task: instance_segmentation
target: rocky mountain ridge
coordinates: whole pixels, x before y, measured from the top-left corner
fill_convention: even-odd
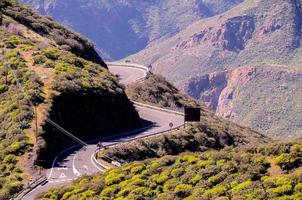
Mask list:
[[[301,109],[298,99],[302,97],[293,90],[277,91],[279,81],[301,92],[300,78],[291,78],[291,72],[281,72],[288,75],[275,79],[275,74],[280,74],[280,66],[294,69],[302,67],[301,57],[302,51],[301,44],[301,1],[282,1],[247,0],[225,13],[206,19],[201,19],[171,38],[151,43],[146,49],[128,58],[131,61],[152,66],[153,71],[164,75],[179,88],[196,98],[200,98],[220,115],[231,119],[244,125],[248,125],[252,128],[274,136],[283,137],[291,137],[301,134],[301,125],[299,115]],[[224,109],[223,101],[218,100],[226,98],[221,92],[228,85],[230,80],[225,75],[231,71],[244,66],[260,68],[256,73],[264,79],[265,87],[275,91],[271,92],[267,91],[266,97],[272,99],[279,99],[280,102],[275,101],[266,108],[271,111],[274,107],[279,107],[280,111],[274,111],[274,122],[262,120],[266,115],[267,110],[260,111],[263,106],[246,97],[252,96],[257,99],[262,99],[264,94],[257,93],[262,96],[251,95],[263,85],[254,81],[240,82],[240,80],[232,81],[241,83],[232,87],[243,87],[247,90],[238,94],[232,98],[239,104]],[[286,121],[282,115],[293,116],[296,119]],[[293,99],[280,98],[286,91]],[[301,77],[301,70],[296,70],[293,77]],[[284,129],[283,124],[294,127],[293,129]],[[212,82],[210,87],[206,76],[210,76]],[[231,79],[242,78],[241,76],[233,76]],[[250,119],[243,120],[240,116],[245,116]],[[253,80],[261,81],[253,76]],[[244,98],[248,103],[241,102]],[[263,70],[268,66],[270,70]],[[284,119],[284,123],[277,124]],[[258,110],[256,115],[253,110]],[[254,108],[250,102],[254,102]]]
[[[229,9],[243,1],[241,0],[201,0],[203,1],[195,0],[182,1],[180,0],[154,0],[150,1],[132,0],[121,1],[115,0],[98,0],[100,1],[88,0],[84,1],[80,0],[70,1],[48,0],[19,0],[31,6],[42,14],[51,16],[58,21],[74,29],[94,41],[101,54],[109,59],[120,59],[144,49],[149,43],[155,40],[163,38],[167,38],[179,32],[195,21],[204,18],[210,17]]]
[[[252,127],[256,130],[260,131],[264,131],[270,136],[279,138],[290,137],[300,137],[301,133],[302,116],[301,115],[301,104],[298,100],[302,98],[302,70],[299,68],[291,68],[279,66],[278,67],[266,66],[243,66],[238,68],[221,72],[213,73],[193,78],[189,82],[187,88],[187,93],[195,98],[200,99],[210,108],[215,111],[217,115],[233,121],[237,121],[246,126]],[[279,127],[276,129],[271,127]]]

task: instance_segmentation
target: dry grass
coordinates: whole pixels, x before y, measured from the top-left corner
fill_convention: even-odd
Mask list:
[[[273,162],[272,163],[272,159],[271,158],[267,160],[270,162],[271,166],[272,167],[268,168],[268,173],[272,176],[280,176],[284,174],[281,168]]]
[[[53,80],[54,72],[55,71],[51,68],[47,68],[40,66],[38,66],[34,65],[33,56],[33,51],[25,51],[27,52],[22,52],[22,56],[29,70],[34,71],[40,78],[43,83],[43,96],[45,100],[49,99],[51,92],[51,84]],[[30,128],[25,130],[31,144],[36,144],[36,137],[37,137],[36,133],[40,133],[42,130],[42,125],[44,124],[46,115],[48,113],[49,107],[46,103],[42,103],[35,107],[35,111],[36,113],[34,119],[32,120]]]

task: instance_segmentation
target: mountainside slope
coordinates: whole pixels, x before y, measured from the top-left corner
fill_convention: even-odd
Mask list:
[[[106,57],[114,59],[119,59],[131,54],[135,53],[145,48],[149,42],[162,37],[168,37],[176,33],[189,25],[199,19],[212,16],[227,10],[243,0],[201,0],[190,0],[186,1],[176,0],[154,0],[150,1],[132,0],[121,1],[115,0],[101,0],[97,1],[91,0],[86,1],[78,0],[68,1],[50,0],[46,1],[42,0],[20,0],[20,2],[27,3],[44,15],[49,15],[58,21],[85,35],[96,43],[97,47]]]
[[[92,43],[78,34],[67,29],[61,25],[52,20],[52,18],[40,16],[27,7],[16,4],[14,0],[10,1],[4,0],[1,2],[2,12],[3,14],[10,17],[14,20],[23,25],[27,27],[43,37],[46,37],[62,47],[65,50],[70,51],[78,56],[83,58],[89,60],[106,67],[106,65],[102,59],[97,53],[94,48]]]
[[[272,157],[277,159],[284,151],[292,156],[301,152],[301,144],[290,144],[274,146],[254,147],[255,145],[264,144],[271,140],[256,132],[219,118],[201,104],[180,92],[162,77],[154,74],[149,74],[145,79],[127,86],[127,94],[137,101],[158,106],[163,106],[172,109],[181,110],[185,106],[201,106],[201,119],[200,123],[189,123],[187,127],[164,134],[121,144],[105,149],[98,153],[99,158],[110,158],[124,164],[121,168],[109,170],[103,174],[97,174],[80,178],[69,186],[55,189],[40,195],[39,199],[57,198],[70,199],[88,198],[113,199],[186,199],[202,199],[211,199],[221,196],[227,196],[234,190],[232,196],[237,197],[244,194],[253,193],[250,188],[259,189],[260,193],[254,193],[263,197],[263,190],[268,189],[273,190],[278,187],[268,185],[264,188],[258,187],[265,178],[276,180],[274,175],[269,177],[270,165],[274,163],[268,160]],[[301,165],[299,157],[297,164],[292,167],[288,177],[293,183],[292,187],[296,187],[300,179],[293,176]],[[244,182],[248,182],[247,188],[238,189]],[[300,195],[291,188],[289,194]],[[271,198],[277,194],[271,192]],[[290,167],[292,162],[285,165]],[[133,161],[140,161],[128,164]],[[229,182],[233,182],[231,187]],[[223,187],[223,191],[218,190]],[[239,148],[231,149],[239,146]]]
[[[301,162],[302,145],[298,143],[281,143],[272,145],[264,145],[246,149],[225,149],[221,151],[211,151],[199,154],[188,153],[176,156],[165,156],[161,158],[146,160],[142,162],[136,162],[129,164],[117,169],[110,170],[103,174],[83,177],[76,181],[72,185],[54,189],[42,195],[37,199],[87,199],[91,198],[110,199],[152,199],[179,200],[184,199],[188,200],[233,199],[269,199],[273,200],[282,199],[302,199],[302,185]]]
[[[201,118],[200,122],[194,123],[190,123],[184,128],[158,136],[154,136],[144,139],[117,145],[101,152],[102,156],[109,157],[119,161],[121,163],[147,159],[148,158],[160,157],[166,155],[176,155],[182,152],[191,151],[191,152],[206,151],[210,149],[220,149],[229,146],[251,146],[270,141],[270,139],[250,129],[225,120],[218,117],[206,107],[202,104],[191,98],[183,94],[169,82],[165,80],[162,76],[149,73],[146,79],[132,84],[127,87],[126,91],[130,99],[139,102],[164,108],[167,108],[183,112],[184,107],[201,107]]]
[[[31,11],[10,0],[1,1],[0,20],[0,137],[0,171],[0,199],[9,199],[26,185],[30,179],[35,179],[37,170],[33,164],[46,165],[62,150],[74,144],[72,140],[61,133],[47,122],[47,118],[52,120],[83,140],[95,138],[114,133],[118,131],[132,128],[139,125],[139,117],[134,107],[125,94],[123,87],[118,84],[118,79],[97,63],[91,62],[96,58],[94,54],[81,54],[87,52],[82,50],[74,52],[72,48],[67,51],[65,45],[60,45],[55,42],[51,34],[42,34],[30,25],[23,22],[22,15],[18,15],[18,22],[12,14],[6,15],[12,9]],[[66,40],[74,40],[71,36],[76,34],[60,26],[61,31],[68,33]],[[51,27],[52,23],[48,23],[47,30],[56,30]],[[35,20],[39,21],[47,18],[36,16]],[[86,60],[72,53],[78,53],[84,57],[88,56]]]
[[[300,68],[302,64],[301,59],[301,2],[297,0],[293,1],[271,0],[266,1],[262,0],[247,0],[234,8],[220,15],[198,21],[176,35],[167,39],[153,42],[144,50],[126,59],[147,65],[151,64],[154,72],[163,74],[179,88],[191,95],[204,101],[221,116],[229,118],[244,125],[248,125],[255,130],[262,131],[270,135],[280,137],[293,137],[301,132],[302,127],[299,115],[301,109],[300,98],[302,72]],[[235,92],[229,99],[225,99],[223,91],[227,86],[232,87]],[[261,102],[267,101],[267,108],[263,108],[260,103],[255,105],[254,98],[262,98]],[[250,72],[247,76],[234,74],[241,71]],[[287,89],[279,91],[280,84],[286,85]],[[258,75],[262,77],[263,84],[260,88]],[[291,98],[283,98],[284,90]],[[261,95],[263,88],[268,92],[265,96]],[[254,75],[250,68],[259,69]],[[282,116],[293,116],[290,120]],[[233,69],[243,66],[242,70]],[[258,91],[250,98],[254,90]],[[290,71],[283,68],[293,68]],[[246,92],[240,92],[243,87]],[[263,119],[270,116],[272,119]],[[277,107],[281,110],[273,110]],[[227,100],[229,105],[225,106]],[[226,78],[224,74],[229,74]],[[279,99],[272,101],[269,99]],[[286,128],[282,127],[286,123]]]

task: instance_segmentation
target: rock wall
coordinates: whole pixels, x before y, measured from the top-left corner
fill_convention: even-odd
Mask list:
[[[256,66],[254,67],[244,66],[232,70],[228,70],[220,73],[214,73],[192,78],[187,85],[187,93],[194,97],[202,100],[209,107],[215,111],[217,115],[236,122],[240,124],[268,134],[268,135],[279,138],[287,138],[298,137],[302,130],[302,113],[301,115],[302,104],[300,100],[302,99],[302,70],[298,68],[288,69],[281,66]]]

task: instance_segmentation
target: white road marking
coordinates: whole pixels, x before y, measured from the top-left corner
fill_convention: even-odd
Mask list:
[[[61,155],[64,155],[67,151],[81,145],[76,145],[74,146],[69,148],[61,152],[54,160],[52,164],[52,167],[49,174],[48,175],[48,179],[50,180],[52,175],[53,171],[56,168],[55,165],[60,165],[62,164],[57,162]],[[68,179],[58,179],[52,178],[52,180],[48,183],[61,182],[68,182],[76,179],[78,178],[72,178],[68,177]],[[75,166],[75,161],[76,157],[74,154],[72,164],[73,172],[77,177],[81,175],[79,171],[77,170]],[[92,153],[91,157],[91,161],[95,168],[98,169],[103,172],[107,170],[104,169],[101,169],[94,161],[96,160],[94,156],[94,153]],[[140,135],[144,136],[142,135],[148,135],[150,131],[144,131],[146,132]],[[91,172],[94,171],[93,168],[94,167],[90,167]],[[86,151],[85,147],[80,151]],[[158,124],[158,126],[165,127],[166,125],[165,126]],[[121,134],[121,136],[124,135],[125,138],[126,134],[125,133],[123,134]],[[68,156],[69,158],[73,156],[69,154]],[[61,166],[62,170],[65,170],[64,167]],[[119,143],[119,141],[117,141],[113,143]],[[64,164],[65,161],[60,161]],[[67,166],[69,167],[70,170],[71,168],[71,166]],[[147,74],[145,73],[143,77]],[[154,118],[154,115],[151,116]],[[85,164],[83,167],[85,168]],[[130,136],[127,137],[131,138]],[[146,110],[146,108],[143,109]],[[57,170],[60,171],[60,169]],[[152,110],[154,111],[153,108]],[[139,137],[134,137],[137,138]],[[134,79],[134,77],[132,78]],[[134,81],[136,80],[132,80]]]
[[[75,156],[74,154],[72,167],[73,169],[73,173],[77,176],[79,177],[81,174],[76,168],[75,165],[76,154]]]
[[[59,179],[66,178],[66,175],[63,173],[62,172],[59,178],[61,178]]]
[[[62,168],[57,168],[58,171],[64,170],[67,171],[69,169],[66,167],[60,167]]]
[[[49,173],[47,178],[50,179],[52,175],[53,171],[55,167],[54,167],[56,163],[57,160],[61,154],[63,154],[71,149],[75,148],[76,147],[80,145],[75,145],[67,149],[62,151],[62,152],[57,155],[53,161],[52,166],[50,172],[51,173]]]
[[[105,170],[100,168],[98,165],[97,167],[97,165],[94,160],[95,160],[95,156],[94,158],[95,154],[94,152],[91,156],[91,161],[92,163],[99,171],[104,172]]]

